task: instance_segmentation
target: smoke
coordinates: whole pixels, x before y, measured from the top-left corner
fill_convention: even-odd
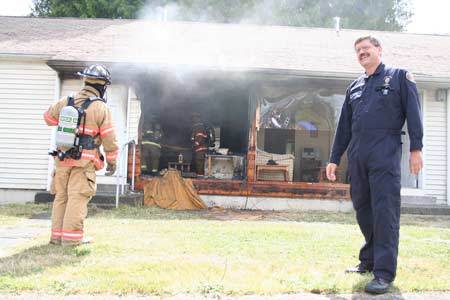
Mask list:
[[[159,1],[149,1],[138,14],[140,20],[127,25],[129,34],[126,43],[128,47],[119,47],[118,57],[125,57],[129,64],[118,64],[113,66],[113,72],[126,79],[126,83],[134,87],[139,96],[144,96],[160,99],[161,103],[181,102],[185,100],[193,101],[192,97],[204,98],[213,97],[214,92],[210,82],[238,82],[242,85],[248,84],[248,80],[245,66],[251,61],[259,49],[259,45],[248,40],[248,36],[252,36],[253,31],[262,30],[253,26],[243,26],[242,30],[236,31],[230,36],[230,31],[222,29],[224,25],[210,24],[201,25],[187,22],[200,22],[212,20],[228,23],[249,24],[266,22],[273,17],[272,13],[277,4],[276,0],[250,1],[244,10],[241,1],[236,0],[224,1],[223,7],[211,6],[220,4],[211,1],[201,1],[170,3]],[[241,52],[236,53],[236,43],[240,45]]]
[[[299,15],[304,12],[305,0],[251,0],[247,1],[233,0],[224,1],[222,2],[204,0],[206,1],[181,1],[164,4],[152,2],[148,2],[138,14],[140,19],[156,21],[178,21],[201,22],[233,23],[238,24],[273,24],[288,25],[295,24]],[[308,6],[314,9],[321,5],[308,3]]]
[[[233,0],[221,2],[207,0],[203,1],[148,1],[138,14],[140,20],[129,25],[128,48],[121,47],[119,57],[125,57],[130,62],[136,62],[131,73],[130,68],[123,68],[122,73],[133,82],[140,82],[144,73],[152,76],[164,73],[168,82],[180,85],[188,91],[201,90],[206,72],[211,70],[226,73],[244,82],[249,65],[259,66],[264,63],[261,59],[259,42],[264,43],[269,42],[262,40],[249,40],[253,36],[262,36],[263,27],[252,26],[249,24],[266,24],[295,23],[294,17],[302,13],[305,0],[251,0],[247,1]],[[187,22],[203,22],[209,20],[224,23],[243,24],[238,30],[228,30],[224,26],[211,23],[201,25]],[[286,20],[279,20],[286,15]]]
[[[181,6],[176,3],[171,3],[164,5],[159,5],[150,3],[146,5],[139,11],[138,16],[139,19],[142,19],[154,21],[171,21],[180,20],[181,13],[183,10]]]
[[[260,33],[262,29],[255,26],[244,26],[239,30],[234,30],[231,37],[229,30],[224,30],[224,25],[185,23],[195,21],[204,21],[215,19],[222,22],[247,24],[259,23],[263,20],[269,20],[272,11],[278,2],[274,0],[254,1],[249,1],[249,5],[243,11],[241,1],[231,0],[224,2],[225,7],[218,9],[208,4],[209,1],[196,1],[199,3],[188,6],[185,2],[160,4],[155,1],[149,2],[138,14],[139,20],[125,25],[129,34],[126,43],[127,47],[117,47],[121,51],[117,57],[124,57],[128,64],[117,64],[113,66],[113,73],[118,74],[125,79],[126,83],[134,87],[139,97],[156,99],[163,104],[173,103],[175,107],[182,107],[181,102],[196,102],[195,98],[202,99],[213,99],[217,94],[217,90],[238,90],[248,84],[248,80],[245,66],[251,61],[259,49],[259,45],[247,39],[254,32]],[[222,87],[231,83],[240,85],[240,87]],[[236,44],[240,45],[241,52],[236,53]],[[180,114],[185,113],[180,108]],[[218,11],[224,12],[218,15]]]
[[[136,78],[136,74],[164,74],[167,80],[175,84],[182,85],[187,91],[200,90],[206,71],[227,72],[240,67],[232,64],[226,57],[234,47],[221,39],[220,32],[227,33],[219,28],[215,24],[201,25],[185,22],[194,21],[205,21],[211,18],[212,9],[210,5],[189,7],[175,3],[170,3],[163,5],[150,1],[138,14],[140,20],[129,25],[129,35],[126,42],[128,48],[118,47],[122,53],[118,53],[118,57],[125,57],[128,62],[136,61],[132,69],[120,65],[114,66],[124,77],[131,78],[132,83],[142,79]],[[246,34],[239,34],[232,37],[233,43],[249,43],[245,40]],[[249,44],[246,48],[249,53],[240,53],[239,56],[250,57],[257,46]],[[243,76],[241,71],[238,75],[233,76]]]
[[[275,14],[280,7],[280,1],[276,1],[272,0],[266,0],[262,1],[257,1],[252,8],[246,11],[239,22],[243,24],[271,24],[280,23],[279,19]],[[287,1],[281,1],[283,4]]]

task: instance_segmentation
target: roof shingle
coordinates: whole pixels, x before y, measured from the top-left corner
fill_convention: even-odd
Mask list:
[[[362,69],[357,62],[353,49],[353,42],[358,37],[373,34],[379,38],[383,45],[383,61],[389,65],[400,66],[425,77],[450,78],[450,58],[447,53],[450,48],[450,36],[414,34],[391,32],[352,30],[342,30],[338,35],[333,29],[229,24],[174,22],[155,22],[143,20],[119,20],[97,19],[52,18],[0,17],[0,54],[38,54],[50,56],[52,60],[122,62],[133,62],[168,65],[186,65],[212,68],[235,69],[271,69],[337,73],[361,73]]]

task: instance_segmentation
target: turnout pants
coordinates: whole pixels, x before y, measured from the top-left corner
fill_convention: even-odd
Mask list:
[[[196,173],[200,175],[204,175],[204,171],[205,159],[206,151],[196,151],[198,152],[194,152],[194,157]]]
[[[147,172],[157,172],[159,168],[160,157],[161,155],[161,148],[158,146],[151,144],[146,144],[142,145],[142,155],[144,158],[146,164],[147,170]]]
[[[94,165],[91,161],[84,167],[73,166],[69,167],[56,167],[55,175],[53,180],[55,195],[52,212],[52,221],[51,244],[73,245],[81,244],[83,237],[83,224],[87,214],[87,205],[89,201],[95,193],[96,189],[96,177]]]
[[[369,266],[373,266],[374,275],[389,281],[393,281],[396,275],[399,237],[400,205],[400,179],[401,143],[399,135],[379,135],[366,138],[361,142],[362,138],[356,136],[351,142],[348,150],[349,160],[350,190],[352,200],[356,213],[357,221],[366,242],[360,250],[359,257],[360,261]]]

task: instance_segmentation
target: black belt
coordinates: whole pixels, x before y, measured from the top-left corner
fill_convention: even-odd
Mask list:
[[[88,150],[92,150],[97,148],[99,147],[95,144],[95,140],[94,137],[86,135],[82,135],[84,136],[80,136],[80,141],[79,143],[81,147],[82,145],[82,149]]]
[[[62,162],[65,158],[71,158],[76,160],[80,159],[82,154],[82,150],[93,150],[100,147],[95,144],[95,140],[92,136],[84,135],[79,137],[79,146],[74,146],[68,150],[64,152],[60,150],[49,152],[49,155],[58,157]],[[103,161],[102,157],[101,158]]]

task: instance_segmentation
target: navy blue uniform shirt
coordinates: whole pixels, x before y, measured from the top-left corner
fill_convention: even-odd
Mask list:
[[[369,76],[363,75],[354,81],[347,89],[345,101],[342,108],[333,146],[331,155],[330,162],[339,165],[341,157],[347,148],[352,139],[360,135],[369,136],[374,133],[385,134],[393,133],[399,135],[406,119],[410,141],[410,150],[422,150],[422,144],[423,132],[419,97],[416,84],[413,80],[411,75],[405,70],[388,67],[381,63],[373,74]]]

